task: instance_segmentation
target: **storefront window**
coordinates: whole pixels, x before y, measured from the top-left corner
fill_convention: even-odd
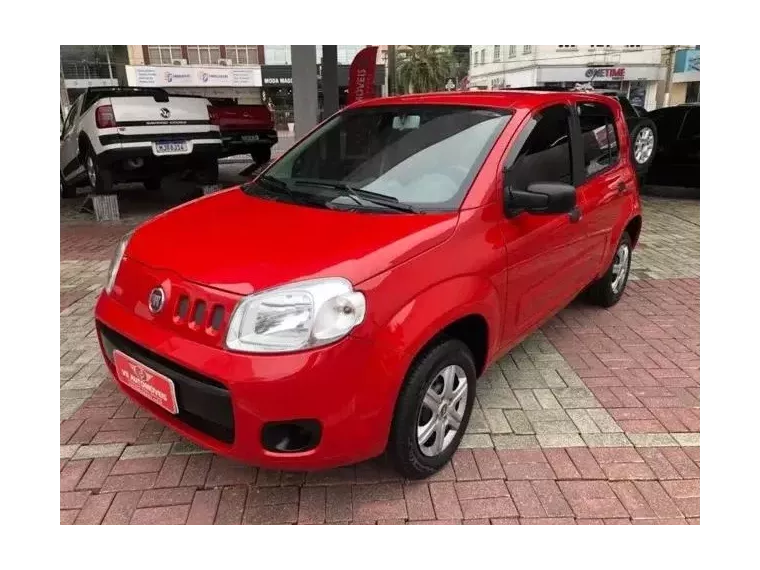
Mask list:
[[[645,107],[646,95],[646,85],[641,82],[631,82],[628,97],[632,105],[640,107]]]

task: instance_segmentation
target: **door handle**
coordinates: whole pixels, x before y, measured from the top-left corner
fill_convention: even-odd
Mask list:
[[[569,219],[571,223],[576,223],[581,220],[582,215],[580,210],[576,205],[569,213]]]

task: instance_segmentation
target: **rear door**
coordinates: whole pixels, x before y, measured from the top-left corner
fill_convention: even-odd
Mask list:
[[[79,118],[83,95],[80,95],[71,106],[62,128],[60,143],[60,165],[61,171],[65,179],[69,180],[78,174],[82,169],[78,159],[78,150]]]
[[[621,150],[621,144],[626,136],[624,118],[619,109],[595,100],[576,103],[575,108],[576,131],[580,158],[581,182],[578,187],[578,197],[582,213],[581,226],[584,233],[584,249],[587,253],[589,262],[584,269],[590,282],[602,267],[613,228],[623,212],[625,195],[636,190],[633,171]]]

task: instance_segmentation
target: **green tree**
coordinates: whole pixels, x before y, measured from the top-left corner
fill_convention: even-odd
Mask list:
[[[397,64],[397,72],[398,90],[408,93],[419,93],[443,90],[446,78],[450,76],[453,66],[451,46],[431,45],[401,46],[397,51],[398,55]]]

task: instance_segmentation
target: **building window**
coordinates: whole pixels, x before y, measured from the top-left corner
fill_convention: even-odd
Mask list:
[[[485,49],[481,49],[481,64],[485,64],[486,62],[486,51]]]
[[[577,45],[558,45],[558,50],[573,50],[577,49]]]
[[[479,53],[476,51],[474,51],[473,58],[473,65],[476,66],[478,65],[478,59]]]
[[[494,45],[494,62],[499,62],[501,59],[501,46],[499,45]]]
[[[231,60],[233,65],[247,65],[258,64],[258,45],[226,45],[226,58]]]
[[[532,51],[532,45],[524,45],[523,48],[523,54],[526,55],[531,53]]]
[[[182,59],[182,51],[180,45],[148,45],[149,63],[155,65],[171,65],[174,60]]]
[[[512,58],[516,56],[516,45],[510,45],[509,48],[509,57]]]
[[[221,57],[220,46],[216,45],[187,45],[188,57],[188,63],[192,64],[215,65],[217,64]]]
[[[641,45],[624,45],[625,49],[630,50],[641,50],[643,46]]]

